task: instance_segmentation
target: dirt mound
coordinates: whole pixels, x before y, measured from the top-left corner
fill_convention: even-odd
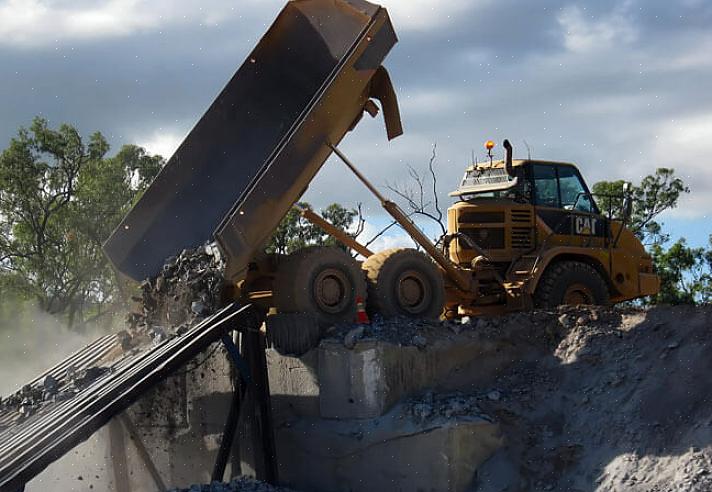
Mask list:
[[[648,311],[583,309],[566,309],[559,312],[560,339],[554,352],[537,360],[515,363],[496,383],[499,398],[480,401],[481,409],[501,422],[507,445],[478,471],[475,490],[488,491],[553,490],[564,491],[615,490],[650,491],[712,491],[712,332],[712,308],[656,308]]]

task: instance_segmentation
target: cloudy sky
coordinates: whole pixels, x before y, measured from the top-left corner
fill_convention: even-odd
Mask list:
[[[407,164],[423,169],[435,144],[442,196],[455,187],[473,151],[482,158],[485,139],[511,139],[517,156],[526,156],[526,141],[533,157],[577,162],[588,181],[623,178],[636,181],[660,166],[674,167],[693,191],[664,221],[671,231],[701,245],[712,231],[712,93],[712,3],[707,0],[448,0],[383,0],[401,40],[385,62],[398,89],[406,135],[388,144],[381,120],[365,121],[345,139],[341,148],[380,186],[401,181]],[[122,143],[137,143],[168,157],[218,93],[283,6],[284,0],[0,0],[0,146],[4,147],[20,125],[28,125],[34,115],[43,115],[53,123],[70,122],[86,134],[100,129],[117,149]],[[319,207],[336,200],[348,205],[363,201],[374,228],[385,221],[380,210],[337,160],[329,160],[305,197]]]

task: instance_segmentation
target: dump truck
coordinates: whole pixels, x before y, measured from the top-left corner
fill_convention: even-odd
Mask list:
[[[363,0],[292,0],[286,6],[269,30],[105,244],[105,252],[121,275],[139,281],[157,274],[168,257],[214,239],[227,261],[226,275],[235,299],[261,307],[274,326],[289,332],[300,329],[302,319],[321,327],[354,319],[359,304],[365,302],[368,310],[383,316],[446,317],[486,315],[564,304],[609,304],[656,293],[660,285],[649,255],[625,223],[628,218],[602,214],[575,164],[513,159],[513,147],[505,140],[505,159],[494,162],[489,142],[490,162],[469,165],[458,189],[450,194],[458,200],[448,211],[448,233],[434,244],[396,203],[384,196],[337,147],[365,114],[383,114],[389,140],[403,133],[397,99],[389,74],[381,64],[398,39],[385,9]],[[374,253],[308,210],[302,213],[364,258],[359,262],[343,248],[309,247],[286,256],[264,254],[264,248],[283,217],[303,194],[322,165],[333,153],[339,157],[419,246],[415,249],[402,248]]]

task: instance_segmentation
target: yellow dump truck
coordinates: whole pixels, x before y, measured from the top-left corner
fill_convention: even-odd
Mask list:
[[[577,168],[572,164],[531,160],[513,160],[511,145],[505,140],[506,159],[469,166],[459,188],[450,195],[459,200],[448,210],[448,233],[435,245],[394,202],[383,196],[336,147],[346,134],[356,127],[363,114],[383,114],[389,140],[403,133],[397,101],[388,73],[381,64],[397,39],[386,10],[363,0],[290,0],[273,25],[104,246],[116,269],[136,281],[158,274],[166,258],[211,239],[217,243],[227,261],[227,279],[237,298],[262,307],[264,313],[277,313],[273,320],[309,315],[320,326],[354,319],[358,305],[364,302],[372,313],[425,317],[491,314],[563,304],[609,304],[656,293],[660,285],[650,257],[625,224],[627,216],[616,218],[602,214]],[[365,258],[362,263],[340,248],[307,248],[287,256],[264,255],[263,248],[284,216],[305,191],[314,176],[332,152],[340,157],[420,247],[372,252],[309,211],[303,213]]]

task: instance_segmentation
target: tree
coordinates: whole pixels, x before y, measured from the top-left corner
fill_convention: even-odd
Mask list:
[[[437,153],[437,145],[433,144],[430,158],[427,167],[427,174],[422,174],[412,166],[408,165],[408,173],[410,180],[410,184],[401,185],[393,184],[387,184],[387,188],[404,200],[410,210],[409,216],[416,215],[424,217],[434,222],[440,230],[442,236],[447,235],[447,229],[443,219],[444,215],[443,211],[440,205],[437,184],[437,176],[435,168]],[[392,222],[384,231],[396,223]]]
[[[303,218],[298,209],[292,208],[281,222],[271,239],[266,249],[267,253],[287,254],[310,245],[325,246],[335,246],[347,249],[339,241],[325,233],[322,229]],[[361,210],[361,204],[358,204],[356,209],[348,209],[337,203],[333,203],[321,211],[321,216],[333,225],[344,231],[352,231],[350,235],[355,238],[363,231],[364,223]],[[312,208],[310,204],[301,201],[298,205],[302,208]]]
[[[117,282],[101,247],[130,205],[158,173],[164,161],[160,156],[149,156],[141,147],[125,146],[113,157],[106,158],[110,146],[100,132],[93,133],[85,144],[75,127],[65,124],[54,130],[41,118],[35,118],[29,129],[21,128],[0,156],[0,277],[2,289],[36,301],[42,310],[55,315],[65,315],[70,326],[85,320],[85,316],[101,315],[104,306],[115,301]]]
[[[684,238],[679,239],[671,247],[666,250],[659,244],[653,245],[651,252],[661,281],[660,293],[655,298],[655,303],[668,304],[712,304],[712,236],[709,237],[708,249],[689,247]]]
[[[690,191],[681,179],[675,176],[674,169],[666,168],[658,168],[654,175],[649,175],[644,178],[639,185],[632,187],[633,209],[630,221],[629,227],[646,245],[663,244],[669,240],[669,236],[662,231],[662,223],[657,222],[656,218],[664,211],[675,208],[681,195]],[[604,212],[611,211],[614,216],[620,217],[622,208],[624,180],[599,182],[594,185],[592,190]]]

